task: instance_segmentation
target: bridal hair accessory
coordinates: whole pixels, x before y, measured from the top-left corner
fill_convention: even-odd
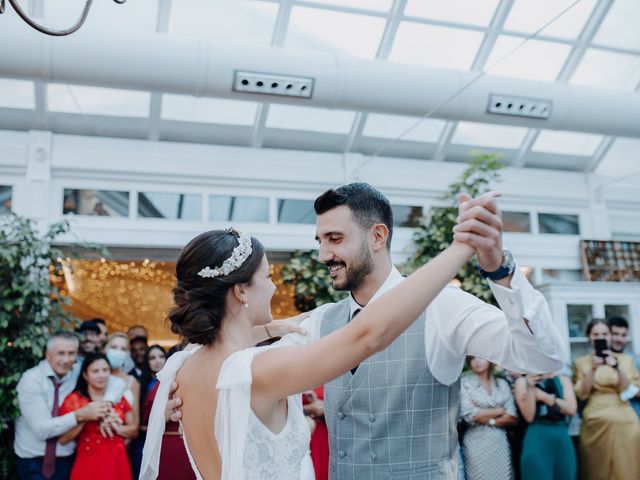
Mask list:
[[[225,276],[238,269],[252,253],[251,237],[247,234],[238,231],[232,227],[226,229],[226,231],[238,237],[238,244],[233,250],[229,258],[224,261],[220,267],[213,268],[213,269],[207,266],[198,272],[197,275],[203,278],[212,278],[220,276]]]

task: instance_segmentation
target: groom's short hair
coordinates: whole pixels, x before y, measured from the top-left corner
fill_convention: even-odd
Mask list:
[[[366,183],[360,182],[356,183],[352,183],[328,190],[319,196],[314,203],[314,209],[317,215],[320,215],[339,206],[345,205],[350,209],[353,215],[354,219],[363,229],[367,229],[377,223],[382,223],[387,226],[389,233],[387,240],[387,250],[390,250],[393,231],[393,215],[391,205],[388,199],[378,190]]]

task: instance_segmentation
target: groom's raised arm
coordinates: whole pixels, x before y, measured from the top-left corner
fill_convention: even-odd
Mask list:
[[[427,362],[435,377],[443,383],[450,384],[460,375],[466,355],[477,356],[497,364],[507,369],[531,373],[546,373],[561,370],[567,357],[563,339],[553,321],[545,299],[541,293],[534,289],[521,272],[515,269],[509,289],[489,282],[501,310],[453,286],[446,288],[432,304],[427,313],[428,324],[426,339]]]

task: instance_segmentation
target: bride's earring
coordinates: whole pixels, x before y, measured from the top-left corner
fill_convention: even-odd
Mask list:
[[[247,308],[249,308],[248,302],[245,302],[244,304],[245,308],[249,309]]]

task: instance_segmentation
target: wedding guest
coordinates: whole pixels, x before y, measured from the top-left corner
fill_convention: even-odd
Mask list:
[[[146,404],[146,399],[149,394],[154,388],[158,382],[156,375],[164,366],[167,357],[166,352],[162,346],[156,344],[149,347],[145,353],[142,366],[142,373],[140,381],[140,413],[141,411],[139,434],[133,443],[132,468],[133,477],[137,479],[139,475],[139,471],[142,460],[143,449],[146,436],[147,424],[153,402]],[[149,411],[144,411],[146,407]]]
[[[628,400],[622,400],[619,395],[631,384],[640,386],[640,378],[631,358],[627,355],[611,351],[611,331],[608,323],[602,319],[594,319],[587,325],[586,334],[592,346],[592,354],[577,358],[574,365],[574,386],[577,397],[587,402],[582,414],[579,442],[580,479],[585,480],[616,479],[623,480],[640,479],[640,428],[637,417]],[[597,340],[603,342],[604,348],[596,347]]]
[[[622,317],[613,317],[608,320],[610,325],[612,337],[611,350],[617,353],[623,353],[627,345],[629,329],[629,325],[626,319]],[[632,407],[640,419],[640,389],[636,385],[630,384],[626,391],[621,394],[625,399],[629,399]],[[640,355],[629,354],[633,358],[636,369],[640,371]]]
[[[577,403],[571,379],[563,375],[526,375],[517,379],[515,386],[515,397],[522,417],[529,425],[526,431],[520,461],[521,480],[537,480],[541,479],[558,480],[571,480],[577,477],[577,465],[575,452],[568,428],[570,418],[576,413]]]
[[[132,409],[128,402],[122,397],[119,402],[113,405],[113,413],[122,423],[118,428],[115,435],[107,438],[102,437],[99,423],[95,421],[80,422],[77,426],[60,437],[60,443],[64,445],[77,438],[78,446],[74,463],[71,471],[70,480],[128,480],[132,479],[123,436],[134,434],[138,426],[134,424]],[[75,389],[64,401],[59,411],[62,415],[79,410],[91,402],[103,401],[106,387],[111,372],[111,368],[106,356],[101,353],[94,353],[86,356],[83,362],[80,375]]]
[[[328,470],[329,466],[329,447],[328,432],[324,416],[324,387],[320,386],[313,390],[303,393],[303,407],[305,415],[314,420],[314,427],[312,431],[310,446],[311,455],[314,467],[315,475],[315,480],[327,480],[329,474]]]
[[[513,476],[511,453],[506,428],[517,424],[517,413],[511,390],[506,380],[493,376],[493,365],[486,360],[476,357],[469,357],[470,372],[461,378],[461,404],[460,415],[469,426],[463,437],[462,450],[464,469],[467,480],[511,480]]]
[[[16,388],[20,414],[15,423],[14,447],[18,477],[22,480],[39,480],[43,479],[64,480],[68,479],[72,467],[75,442],[63,444],[58,442],[58,437],[80,424],[101,419],[107,415],[109,408],[107,402],[97,401],[87,402],[83,407],[68,413],[60,410],[63,401],[73,391],[77,377],[73,369],[79,346],[78,337],[70,332],[58,331],[47,338],[45,357],[39,364],[23,373]]]
[[[126,437],[129,441],[137,436],[137,429],[139,424],[140,400],[140,383],[132,376],[127,373],[130,369],[132,363],[127,335],[121,332],[116,332],[109,335],[105,347],[105,354],[111,367],[111,371],[112,375],[122,379],[126,384],[125,390],[123,395],[132,409],[133,413],[133,419],[136,429],[133,433],[128,432]]]

